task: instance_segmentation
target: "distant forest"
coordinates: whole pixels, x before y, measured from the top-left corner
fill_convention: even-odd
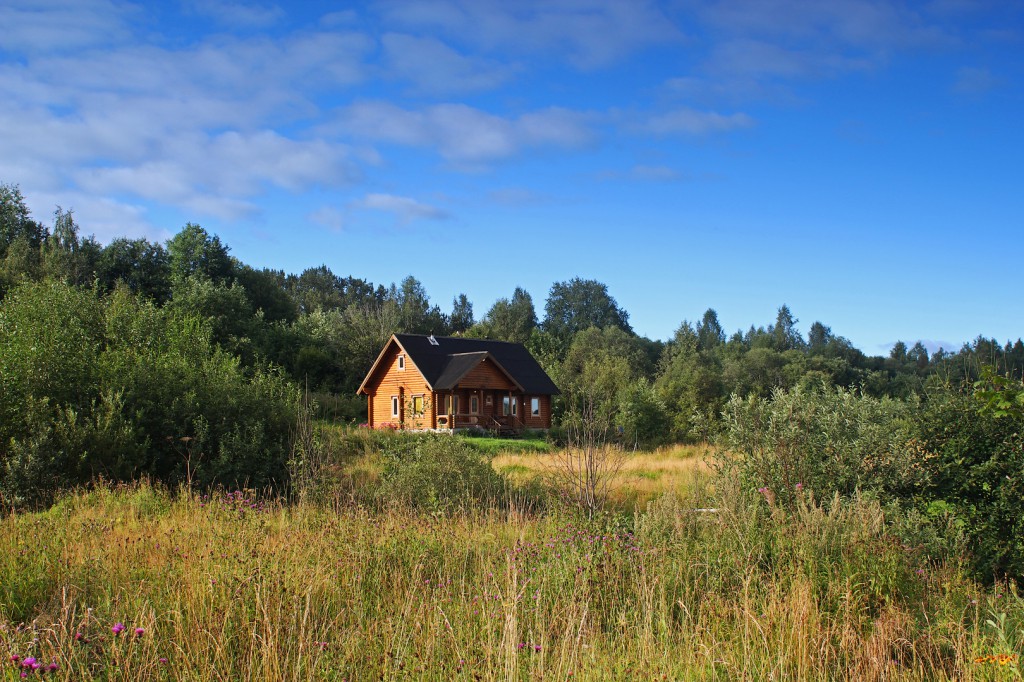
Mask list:
[[[18,186],[0,184],[0,297],[8,311],[0,321],[12,330],[10,299],[40,300],[32,296],[59,296],[52,287],[65,287],[88,295],[109,319],[113,297],[130,298],[135,309],[165,320],[196,320],[215,352],[232,358],[241,374],[270,373],[314,393],[325,417],[359,422],[365,420],[365,399],[355,396],[356,389],[385,341],[395,332],[461,335],[525,343],[567,396],[585,393],[608,406],[617,426],[645,442],[699,440],[714,432],[723,406],[731,395],[769,397],[775,389],[825,385],[847,387],[875,397],[913,398],[936,386],[954,386],[977,379],[984,365],[1019,378],[1024,370],[1024,342],[1004,342],[979,336],[958,350],[930,353],[922,344],[897,342],[888,356],[868,356],[821,321],[814,321],[802,332],[793,311],[782,304],[774,321],[729,333],[721,327],[715,310],[709,308],[699,320],[681,322],[673,338],[666,342],[636,335],[627,314],[600,281],[577,279],[553,283],[541,310],[525,289],[517,288],[479,315],[465,293],[443,307],[433,301],[414,275],[387,286],[336,272],[324,264],[296,274],[248,265],[231,256],[228,244],[191,222],[164,244],[141,239],[118,238],[105,245],[82,235],[72,213],[57,207],[50,226],[32,218]],[[7,385],[8,395],[18,394],[17,386]],[[100,333],[98,345],[111,343]]]

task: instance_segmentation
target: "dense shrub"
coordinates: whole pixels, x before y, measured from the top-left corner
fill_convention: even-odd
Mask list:
[[[848,389],[824,387],[812,389],[776,390],[770,399],[732,397],[724,413],[723,444],[737,456],[731,462],[747,489],[763,489],[782,503],[794,499],[798,489],[812,490],[826,500],[836,493],[848,497],[859,491],[871,491],[888,500],[911,495],[923,483],[924,471],[920,462],[911,456],[910,442],[914,432],[913,405],[887,398],[873,398]]]
[[[390,439],[383,453],[385,464],[379,494],[382,500],[396,502],[431,511],[446,511],[499,504],[504,502],[510,488],[506,479],[492,468],[489,458],[462,440],[445,435],[423,435]]]
[[[0,306],[0,490],[9,504],[47,501],[57,489],[100,476],[117,481],[147,476],[172,483],[188,476],[201,485],[216,483],[264,486],[285,481],[290,426],[294,423],[297,391],[273,370],[256,369],[246,374],[237,360],[211,342],[210,325],[191,314],[175,314],[122,289],[103,299],[95,292],[55,283],[34,283],[15,288]]]
[[[922,489],[926,511],[933,517],[948,517],[970,537],[979,574],[989,578],[1008,574],[1017,578],[1024,577],[1024,517],[1021,513],[1021,502],[1024,497],[1024,415],[990,410],[969,391],[947,390],[932,394],[924,405],[921,416],[918,455],[928,474]]]

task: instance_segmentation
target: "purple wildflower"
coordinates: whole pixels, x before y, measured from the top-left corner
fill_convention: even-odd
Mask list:
[[[112,632],[115,636],[121,633],[125,629],[125,625],[121,622],[117,622],[111,629]]]

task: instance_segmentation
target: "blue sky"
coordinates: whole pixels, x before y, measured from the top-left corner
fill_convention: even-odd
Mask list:
[[[817,319],[873,355],[900,339],[956,348],[980,333],[1003,341],[1024,335],[1020,278],[1024,236],[1024,4],[1018,0],[941,0],[913,3],[860,0],[734,0],[726,2],[615,0],[430,0],[353,3],[251,4],[220,1],[137,3],[100,0],[3,0],[0,4],[0,181],[19,184],[37,218],[46,219],[57,205],[73,208],[83,230],[105,242],[122,235],[166,239],[191,220],[219,234],[246,263],[297,272],[325,262],[333,271],[387,284],[413,273],[445,310],[460,291],[470,296],[478,316],[519,285],[531,292],[540,312],[551,283],[577,276],[605,282],[640,334],[663,339],[713,306],[727,330],[771,323],[780,304],[789,304],[804,331]]]

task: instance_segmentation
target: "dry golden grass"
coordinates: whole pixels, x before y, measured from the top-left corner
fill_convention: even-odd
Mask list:
[[[0,558],[0,679],[18,679],[29,656],[57,669],[44,677],[53,680],[632,680],[637,679],[710,680],[999,680],[1010,672],[976,659],[1017,653],[1020,643],[1012,631],[1004,643],[984,622],[995,609],[1009,614],[1008,623],[1020,623],[1024,608],[1016,593],[993,595],[965,578],[956,566],[929,566],[921,577],[914,558],[892,542],[878,524],[882,509],[866,500],[827,510],[809,504],[787,515],[730,491],[718,515],[689,515],[690,500],[665,495],[627,526],[609,516],[589,520],[557,512],[535,516],[493,509],[446,517],[391,508],[375,511],[351,505],[334,510],[233,495],[205,499],[140,485],[71,496],[46,513],[5,515],[0,521],[0,542],[11,549]]]
[[[693,484],[695,475],[710,472],[713,447],[707,444],[691,445],[676,444],[651,451],[624,452],[615,478],[611,486],[611,499],[613,503],[643,505],[665,493],[683,491]],[[503,453],[494,457],[492,464],[497,471],[507,474],[516,482],[524,482],[532,478],[550,476],[558,465],[560,453]]]

